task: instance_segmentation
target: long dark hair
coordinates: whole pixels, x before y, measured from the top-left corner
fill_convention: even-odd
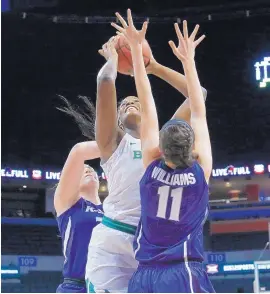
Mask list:
[[[78,126],[82,133],[87,139],[92,140],[95,138],[95,116],[96,110],[94,105],[90,99],[88,97],[79,95],[78,98],[82,100],[83,101],[83,105],[84,106],[80,107],[77,105],[72,105],[68,100],[68,99],[61,95],[58,95],[60,99],[64,102],[65,106],[63,107],[55,107],[59,110],[65,113],[73,118]]]

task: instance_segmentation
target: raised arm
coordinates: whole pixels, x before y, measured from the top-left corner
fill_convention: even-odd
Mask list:
[[[195,60],[194,59],[196,46],[204,39],[204,35],[195,41],[195,38],[199,28],[198,24],[192,33],[189,38],[188,33],[187,22],[184,20],[183,27],[184,37],[182,34],[177,24],[175,24],[175,28],[180,45],[177,48],[171,40],[169,43],[176,57],[182,62],[186,78],[191,112],[191,125],[195,134],[195,149],[199,156],[199,161],[204,171],[205,177],[208,183],[211,174],[212,166],[212,155],[211,146],[206,116],[206,109],[202,91],[196,68]]]
[[[81,179],[84,169],[84,161],[94,159],[100,157],[100,153],[97,145],[95,141],[89,141],[76,144],[71,150],[68,156],[62,171],[60,179],[55,192],[54,200],[54,204],[56,212],[58,216],[71,207],[79,198],[79,187]]]
[[[188,93],[186,77],[182,74],[174,70],[159,63],[152,57],[150,63],[150,64],[147,68],[147,72],[156,76],[170,84],[173,87],[177,90],[188,99]],[[191,112],[190,111],[189,101],[190,100],[186,99],[179,107],[174,114],[172,118],[173,119],[181,119],[186,121],[190,123]],[[205,100],[207,95],[207,91],[202,87],[202,90]],[[179,46],[181,44],[178,44],[178,48]]]
[[[140,101],[142,109],[141,116],[141,130],[142,152],[144,165],[146,167],[159,156],[158,148],[159,144],[159,130],[158,119],[154,99],[152,94],[151,87],[146,71],[142,54],[142,43],[145,37],[147,26],[147,22],[144,23],[141,31],[137,31],[132,20],[131,12],[128,8],[128,25],[125,21],[118,13],[116,14],[123,27],[123,28],[115,24],[112,24],[117,30],[125,36],[131,48],[135,81],[138,97]]]
[[[177,90],[184,96],[188,99],[188,95],[187,82],[186,77],[182,74],[174,70],[159,63],[153,58],[152,58],[150,62],[150,64],[147,68],[147,72],[156,76],[163,80],[169,84]],[[205,89],[205,88],[202,87],[203,94],[206,98],[207,93]]]
[[[105,64],[101,69],[98,74],[97,79],[97,90],[96,113],[96,122],[95,137],[101,154],[101,158],[104,162],[110,157],[117,147],[117,143],[121,132],[118,126],[117,119],[117,102],[116,93],[115,82],[117,75],[118,56],[115,47],[116,38],[111,38],[108,43],[104,44],[102,50],[98,51],[108,60]]]

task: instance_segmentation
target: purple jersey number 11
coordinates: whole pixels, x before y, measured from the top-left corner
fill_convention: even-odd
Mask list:
[[[166,186],[160,186],[158,190],[159,202],[158,204],[157,217],[161,218],[166,219],[166,214],[169,196],[173,198],[171,208],[169,219],[175,221],[179,221],[179,214],[181,206],[182,196],[183,192],[183,188],[181,187],[173,189],[170,188],[172,187]]]

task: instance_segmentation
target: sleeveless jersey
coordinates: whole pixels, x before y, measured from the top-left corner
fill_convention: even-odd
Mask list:
[[[145,170],[142,162],[141,143],[140,139],[137,139],[128,134],[125,134],[116,150],[108,160],[101,165],[107,178],[109,192],[103,204],[104,213],[107,217],[132,225],[137,226],[139,221],[141,208],[140,205],[140,199],[139,182]]]
[[[57,219],[59,229],[62,240],[63,253],[65,260],[64,259],[63,274],[64,278],[85,279],[85,270],[87,258],[88,247],[92,233],[93,228],[99,223],[101,222],[103,215],[102,205],[95,205],[91,202],[80,198],[73,206],[59,216]]]
[[[172,169],[165,165],[164,161],[160,159],[150,164],[140,182],[141,204],[141,219],[136,234],[134,243],[135,257],[142,264],[154,264],[178,262],[192,260],[199,261],[203,261],[203,226],[208,214],[209,207],[208,200],[209,196],[208,191],[208,185],[205,180],[204,173],[200,165],[195,161],[191,167],[184,169]]]

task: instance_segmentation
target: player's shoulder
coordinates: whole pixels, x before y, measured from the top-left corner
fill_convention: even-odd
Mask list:
[[[204,171],[202,167],[198,161],[196,159],[193,164],[193,166],[194,170],[198,172],[199,173],[203,174],[204,176]]]
[[[74,204],[58,216],[57,217],[58,220],[64,220],[64,219],[69,217],[73,215],[78,211],[81,211],[81,207],[82,208],[84,203],[84,199],[83,198],[79,198]]]
[[[162,166],[164,162],[165,161],[161,158],[158,158],[154,160],[148,165],[149,166],[145,169],[150,170],[152,170],[156,167]]]
[[[163,161],[162,158],[159,158],[155,160],[150,163],[147,167],[142,178],[140,183],[144,183],[150,179],[152,174],[155,169],[161,166]]]
[[[77,216],[82,213],[83,202],[84,202],[82,198],[79,198],[73,205],[58,216],[56,218],[60,232],[64,230],[69,222],[75,218],[75,220]]]
[[[196,160],[195,160],[192,166],[192,171],[195,175],[198,181],[200,179],[199,183],[200,182],[208,186],[208,184],[205,178],[205,174],[203,169],[199,162]]]
[[[102,160],[101,163],[102,168],[106,170],[108,173],[114,166],[115,162],[117,162],[120,160],[121,156],[129,145],[130,145],[131,140],[130,135],[126,133],[119,140],[117,148],[114,151],[111,155],[107,160]]]

